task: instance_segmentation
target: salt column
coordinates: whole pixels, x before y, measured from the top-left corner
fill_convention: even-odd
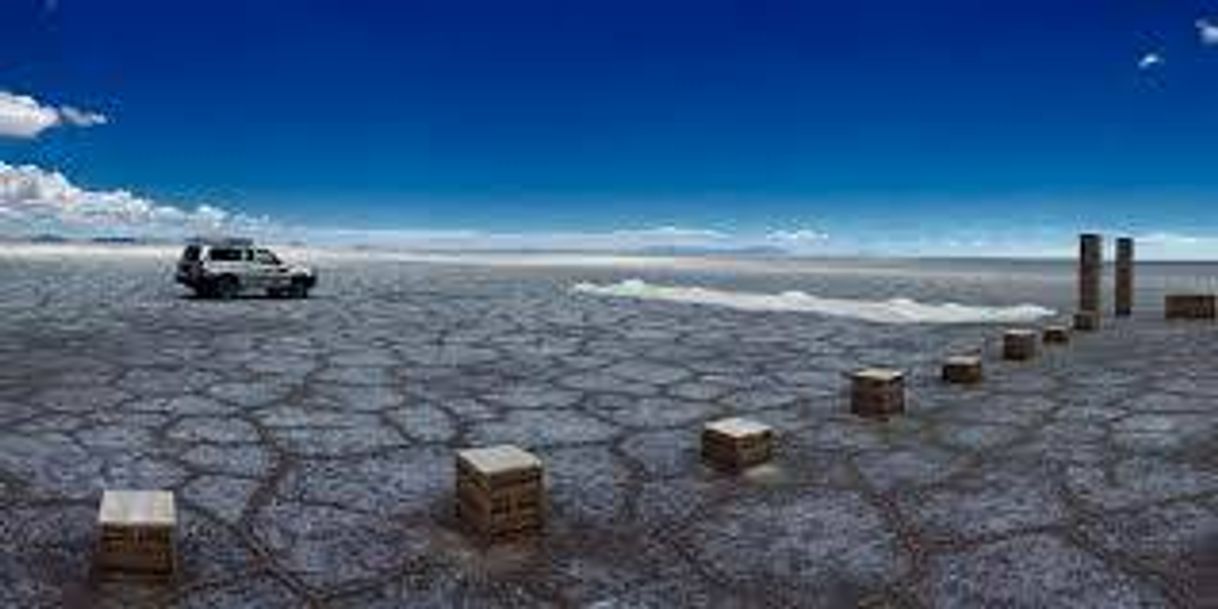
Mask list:
[[[1099,321],[1101,280],[1102,280],[1102,237],[1097,234],[1081,234],[1080,239],[1080,250],[1078,276],[1078,304],[1075,320],[1076,329],[1087,331],[1097,329]]]
[[[1133,291],[1133,270],[1134,242],[1132,238],[1124,237],[1117,239],[1116,246],[1115,295],[1115,316],[1126,317],[1131,315]]]

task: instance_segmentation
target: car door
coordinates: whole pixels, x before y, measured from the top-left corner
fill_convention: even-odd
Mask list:
[[[246,251],[233,247],[212,247],[207,255],[208,261],[208,272],[213,276],[231,275],[238,278],[242,289],[248,285],[249,279],[246,275],[244,268],[248,266]]]
[[[271,251],[264,249],[256,249],[253,254],[252,266],[258,279],[258,288],[263,289],[281,289],[288,285],[287,269]]]

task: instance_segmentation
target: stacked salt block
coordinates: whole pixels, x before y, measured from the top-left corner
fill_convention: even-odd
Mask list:
[[[168,578],[174,574],[176,565],[175,535],[176,513],[174,494],[168,491],[104,491],[99,512],[99,535],[95,560],[98,570],[105,575],[130,575]]]
[[[1093,331],[1098,329],[1100,320],[1101,300],[1100,294],[1103,268],[1102,237],[1097,234],[1081,234],[1079,240],[1078,293],[1078,307],[1074,319],[1075,329],[1081,331]]]
[[[971,355],[959,355],[948,357],[942,367],[942,380],[956,384],[973,384],[981,382],[983,378],[982,360],[979,356]]]
[[[1115,291],[1114,314],[1119,317],[1129,317],[1132,312],[1134,269],[1134,239],[1127,237],[1117,238],[1117,255],[1115,269]]]
[[[1165,315],[1167,319],[1215,319],[1218,312],[1215,294],[1170,294],[1165,297]]]
[[[732,470],[745,468],[768,461],[772,455],[774,434],[772,428],[762,423],[741,418],[728,418],[704,424],[701,440],[702,455],[705,460],[720,468]]]
[[[896,370],[877,368],[868,368],[852,373],[851,400],[851,409],[854,414],[866,417],[886,417],[893,414],[902,414],[905,409],[905,396],[904,373]]]
[[[457,490],[456,510],[458,518],[484,536],[490,538],[499,538],[540,531],[544,520],[544,491],[542,462],[536,456],[512,445],[497,446],[459,451],[456,458]]]
[[[1003,336],[1003,359],[1020,361],[1031,359],[1036,356],[1038,336],[1036,332],[1026,329],[1012,329],[1006,331]]]
[[[1047,344],[1064,344],[1069,342],[1070,338],[1070,331],[1067,326],[1059,325],[1053,325],[1045,328],[1043,332],[1043,342]]]
[[[1073,328],[1076,330],[1086,332],[1098,330],[1100,325],[1100,316],[1098,312],[1094,311],[1079,311],[1074,314],[1073,319]]]

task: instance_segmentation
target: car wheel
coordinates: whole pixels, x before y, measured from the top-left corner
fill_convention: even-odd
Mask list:
[[[236,298],[239,292],[239,283],[236,277],[230,276],[223,276],[218,279],[214,287],[214,292],[217,298],[224,300],[230,300]]]
[[[308,293],[309,289],[307,284],[301,280],[293,280],[289,289],[289,295],[293,298],[299,298],[301,299],[308,298]]]

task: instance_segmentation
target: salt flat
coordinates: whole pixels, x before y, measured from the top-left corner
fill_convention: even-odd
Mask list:
[[[470,259],[316,254],[322,280],[312,300],[194,301],[170,281],[172,251],[57,253],[36,249],[0,250],[0,606],[227,607],[675,606],[1114,607],[1197,606],[1218,559],[1218,328],[1211,324],[1164,323],[1158,312],[1163,291],[1205,285],[1205,267],[1146,267],[1136,315],[1022,365],[997,361],[998,325],[885,325],[801,313],[747,311],[574,293],[578,281],[613,283],[636,276],[652,283],[764,292],[798,289],[830,298],[910,298],[1004,306],[1032,302],[1068,313],[1073,298],[1072,269],[1068,264],[799,262],[587,264],[522,258],[508,263]],[[457,448],[506,442],[529,447],[545,460],[551,505],[547,533],[536,542],[484,547],[461,534],[452,516],[453,454]],[[183,574],[174,587],[89,582],[87,574],[98,499],[102,488],[167,488],[178,492]],[[780,433],[775,462],[738,477],[712,472],[699,462],[698,433],[702,421],[739,414],[772,424]],[[909,415],[885,424],[849,416],[841,373],[866,365],[910,370]],[[944,386],[936,378],[942,357],[975,347],[986,350],[987,381],[976,389]]]

